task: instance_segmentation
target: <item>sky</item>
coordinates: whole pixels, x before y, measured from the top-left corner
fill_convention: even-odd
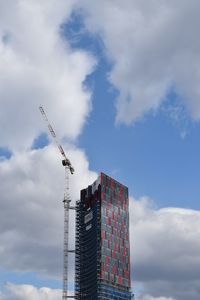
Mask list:
[[[61,300],[62,278],[63,219],[62,203],[64,184],[64,173],[59,152],[48,133],[47,127],[40,114],[38,107],[43,106],[55,131],[75,169],[75,174],[70,178],[71,196],[74,203],[79,197],[79,191],[95,181],[101,171],[128,186],[130,199],[130,231],[132,288],[137,300],[199,300],[200,288],[200,184],[200,165],[199,161],[200,145],[199,135],[200,131],[200,59],[199,20],[200,2],[196,0],[129,0],[125,1],[59,0],[1,0],[0,6],[0,165],[0,300]],[[69,278],[69,290],[73,294],[73,257],[70,257]],[[74,247],[74,215],[70,217],[70,247]]]

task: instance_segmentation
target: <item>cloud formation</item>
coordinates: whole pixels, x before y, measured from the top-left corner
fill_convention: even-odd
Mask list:
[[[132,261],[132,272],[133,280],[143,285],[144,289],[144,293],[157,297],[165,296],[170,298],[171,297],[177,300],[187,300],[185,299],[197,300],[199,296],[200,280],[200,243],[199,239],[200,233],[200,211],[178,208],[166,208],[158,209],[154,208],[151,201],[147,198],[142,198],[138,201],[130,201],[131,225],[131,239]]]
[[[59,277],[62,273],[63,217],[62,203],[64,174],[55,148],[51,145],[42,149],[34,150],[30,149],[34,140],[41,132],[46,130],[38,110],[40,103],[45,106],[59,136],[74,140],[80,134],[91,108],[90,92],[84,87],[84,82],[95,66],[95,59],[81,50],[72,50],[60,31],[60,25],[68,19],[76,1],[64,1],[48,0],[40,1],[9,0],[0,3],[0,125],[2,129],[0,147],[8,147],[14,153],[10,160],[0,160],[0,192],[1,196],[0,207],[1,226],[0,231],[0,259],[4,268],[17,271],[34,271],[45,276]],[[117,120],[129,124],[142,116],[150,110],[157,110],[172,85],[175,88],[194,120],[200,119],[199,88],[199,68],[197,63],[199,59],[198,19],[199,2],[178,0],[172,2],[144,1],[107,1],[95,2],[83,0],[80,6],[87,12],[86,23],[87,28],[101,35],[106,47],[106,54],[113,64],[109,79],[119,91],[117,110]],[[131,245],[133,264],[133,280],[143,285],[143,293],[138,300],[199,300],[200,256],[199,229],[200,215],[198,211],[175,208],[156,209],[151,206],[147,198],[131,202]],[[66,146],[67,152],[76,169],[71,183],[73,199],[79,199],[78,191],[96,179],[96,173],[90,171],[88,160],[83,151],[71,145]],[[0,299],[7,300],[41,299],[56,300],[61,292],[27,286],[17,286],[9,284],[7,288],[9,295],[0,294]],[[70,226],[70,246],[73,247],[74,226]]]
[[[21,0],[0,2],[0,125],[1,129],[0,154],[0,174],[1,182],[0,191],[1,195],[0,210],[0,217],[1,221],[0,236],[1,241],[0,252],[1,267],[13,271],[34,271],[47,277],[59,277],[62,273],[63,225],[63,209],[62,204],[64,184],[64,169],[61,164],[57,150],[51,145],[41,149],[31,149],[35,139],[47,130],[37,107],[42,104],[46,110],[49,118],[59,137],[71,143],[65,145],[66,151],[74,166],[76,171],[71,181],[71,194],[74,201],[78,199],[80,189],[96,179],[96,173],[89,170],[88,160],[84,152],[72,144],[80,134],[91,109],[91,94],[84,84],[87,77],[94,69],[96,62],[92,56],[84,51],[71,49],[62,29],[62,24],[69,20],[75,0],[66,1],[46,0],[42,1],[36,0],[25,1]],[[12,154],[10,160],[2,157],[1,147],[8,148]],[[70,232],[70,237],[74,235],[74,225],[71,221]],[[74,240],[70,238],[70,247],[74,248]]]
[[[40,150],[33,151],[25,156],[19,154],[0,164],[1,195],[3,195],[0,205],[1,230],[0,235],[1,243],[0,254],[1,266],[7,269],[21,271],[33,271],[46,277],[60,278],[62,273],[63,225],[63,210],[62,206],[63,186],[63,171],[57,160],[56,150],[52,145]],[[141,293],[136,294],[136,300],[197,300],[199,296],[200,280],[200,259],[199,227],[200,211],[177,208],[170,208],[156,209],[148,198],[142,198],[138,200],[130,199],[130,229],[132,268],[133,292],[138,283],[142,288]],[[68,152],[75,162],[75,167],[78,171],[72,182],[72,191],[73,199],[77,199],[79,190],[94,181],[97,175],[89,170],[87,160],[83,152],[75,149]],[[74,248],[74,226],[71,220],[70,225],[70,247]],[[71,262],[70,267],[71,276],[73,276],[72,267],[73,261],[70,257]]]
[[[200,44],[198,36],[198,29],[200,25],[199,16],[200,3],[196,0],[188,1],[177,0],[173,1],[163,1],[151,0],[147,2],[139,0],[117,1],[103,1],[96,3],[90,0],[85,0],[79,3],[85,19],[86,28],[91,32],[100,35],[104,43],[106,55],[113,64],[109,77],[110,81],[119,91],[119,96],[117,102],[117,121],[129,124],[140,118],[149,111],[156,111],[161,105],[172,88],[179,97],[193,120],[200,120],[200,93],[199,89],[200,73],[199,60],[200,62]]]
[[[40,132],[45,130],[39,114],[38,107],[41,103],[46,108],[50,119],[54,120],[54,124],[59,133],[60,137],[64,136],[71,139],[75,139],[81,132],[85,121],[91,109],[90,93],[84,85],[85,78],[92,72],[96,62],[92,56],[80,50],[72,51],[67,41],[61,34],[61,27],[62,23],[66,22],[70,15],[74,1],[61,0],[58,5],[57,1],[53,0],[44,1],[34,0],[29,1],[19,0],[15,1],[9,0],[0,4],[0,92],[0,127],[4,129],[1,134],[0,146],[10,148],[10,150],[30,148],[34,138],[36,138]]]
[[[64,170],[55,147],[49,146],[39,150],[33,150],[29,152],[15,154],[10,160],[6,160],[0,163],[0,179],[1,183],[0,188],[1,199],[0,204],[0,217],[1,221],[0,236],[1,243],[0,248],[0,256],[1,266],[12,271],[34,271],[49,277],[56,277],[62,274],[63,225],[63,212]],[[76,172],[71,179],[71,194],[73,202],[79,198],[79,190],[96,179],[96,174],[88,170],[88,164],[87,159],[83,151],[75,149],[68,148],[69,157],[73,160]],[[71,219],[70,226],[70,247],[74,248],[74,223]]]
[[[161,297],[153,297],[149,295],[144,295],[142,296],[136,297],[136,300],[174,300],[174,298],[173,298],[169,297],[171,298]]]
[[[0,293],[0,300],[28,300],[26,299],[33,300],[59,300],[61,297],[61,290],[52,289],[44,287],[40,288],[37,288],[31,285],[15,285],[11,283],[7,283],[5,287],[5,291],[4,293]],[[147,295],[142,295],[144,296],[137,297],[136,300],[174,300],[173,298],[159,297],[154,297]]]
[[[52,289],[44,287],[42,288],[37,288],[31,285],[15,285],[11,283],[7,283],[5,287],[6,290],[5,293],[0,294],[0,300],[28,300],[26,299],[33,300],[56,300],[61,299],[61,290]]]

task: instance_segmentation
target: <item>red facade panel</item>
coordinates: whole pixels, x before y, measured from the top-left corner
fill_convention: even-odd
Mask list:
[[[124,246],[126,245],[125,240],[129,242],[129,225],[128,218],[129,220],[128,203],[128,189],[108,176],[101,174],[101,190],[102,188],[101,197],[101,207],[102,225],[101,232],[102,241],[106,241],[102,245],[101,253],[102,257],[102,261],[104,261],[105,265],[102,264],[101,278],[107,282],[111,282],[112,284],[121,285],[128,288],[130,287],[130,249]]]

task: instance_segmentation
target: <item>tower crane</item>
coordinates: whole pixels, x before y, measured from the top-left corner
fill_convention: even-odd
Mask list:
[[[65,176],[64,193],[64,197],[63,201],[64,205],[64,245],[63,274],[63,285],[62,300],[65,300],[69,298],[74,298],[74,296],[68,296],[68,253],[73,253],[74,251],[68,249],[68,244],[69,222],[69,209],[74,209],[76,208],[70,206],[71,198],[70,200],[69,183],[69,173],[72,174],[74,173],[74,169],[69,159],[67,158],[63,148],[59,142],[55,133],[55,132],[52,127],[42,106],[40,106],[39,109],[42,115],[44,120],[47,124],[50,133],[62,156],[62,164],[65,168]]]

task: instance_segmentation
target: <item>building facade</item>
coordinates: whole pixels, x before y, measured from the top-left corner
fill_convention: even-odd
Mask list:
[[[91,185],[81,191],[80,201],[77,202],[76,227],[76,246],[75,266],[76,270],[75,287],[75,291],[76,299],[85,300],[131,300],[130,263],[129,225],[129,209],[128,188],[105,174],[101,173],[97,180]]]

